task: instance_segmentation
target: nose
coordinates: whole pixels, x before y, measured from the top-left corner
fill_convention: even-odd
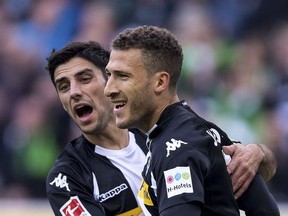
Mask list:
[[[80,97],[82,93],[80,85],[79,85],[75,82],[71,82],[70,87],[70,94],[71,98],[76,99],[74,98],[79,98],[79,95]]]
[[[106,85],[104,89],[104,94],[106,97],[110,97],[110,98],[115,94],[117,93],[116,83],[115,80],[114,81],[112,75],[107,81]]]

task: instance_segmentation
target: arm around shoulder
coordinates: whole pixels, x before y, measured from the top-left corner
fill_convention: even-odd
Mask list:
[[[276,171],[276,159],[273,153],[269,148],[262,144],[242,144],[234,143],[233,145],[227,146],[223,146],[223,151],[227,154],[231,156],[231,162],[227,165],[227,169],[231,177],[232,182],[233,186],[233,190],[235,193],[235,197],[240,197],[243,192],[247,189],[254,176],[258,173],[262,176],[265,181],[267,181],[272,178]]]

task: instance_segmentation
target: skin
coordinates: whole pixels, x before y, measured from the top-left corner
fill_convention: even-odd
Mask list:
[[[113,106],[107,97],[104,96],[104,89],[106,82],[102,74],[101,70],[87,60],[80,58],[73,58],[68,62],[57,67],[55,71],[54,80],[56,84],[56,90],[62,105],[81,130],[83,134],[90,142],[99,144],[103,147],[110,149],[120,149],[126,147],[128,142],[128,135],[127,130],[122,130],[116,127],[115,122],[115,117],[112,111],[113,110]],[[77,108],[82,108],[80,107],[87,106],[91,107],[91,111],[82,116],[77,114]],[[124,139],[119,140],[119,137],[124,137]]]
[[[104,91],[105,95],[110,98],[111,101],[114,105],[114,112],[116,116],[116,123],[119,128],[127,128],[134,127],[138,128],[145,133],[156,123],[163,110],[170,104],[179,101],[179,100],[176,94],[172,97],[162,90],[166,89],[169,82],[169,76],[167,72],[162,71],[152,75],[153,76],[148,76],[145,67],[141,60],[142,54],[140,50],[136,49],[132,49],[127,51],[123,51],[113,50],[111,53],[109,62],[106,68],[107,74],[109,78]],[[119,108],[118,104],[124,105]]]

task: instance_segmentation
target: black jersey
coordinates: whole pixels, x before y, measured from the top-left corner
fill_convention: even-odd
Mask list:
[[[199,116],[191,110],[184,101],[171,105],[165,109],[156,125],[149,132],[149,141],[147,144],[150,150],[147,155],[147,162],[142,173],[143,178],[141,187],[138,196],[146,215],[159,215],[164,210],[170,207],[188,203],[198,203],[201,208],[201,216],[215,216],[219,215],[224,216],[228,216],[239,215],[238,207],[245,212],[246,216],[280,216],[279,209],[275,200],[269,191],[262,177],[258,173],[255,177],[248,188],[238,200],[236,205],[233,195],[231,181],[226,168],[225,159],[221,147],[224,145],[231,145],[232,143],[226,133],[213,123],[207,121]],[[179,213],[173,213],[166,211],[169,215],[183,215],[187,206],[182,205]]]
[[[55,163],[48,175],[46,185],[48,198],[55,215],[60,216],[66,216],[95,215],[99,216],[104,215],[116,215],[129,216],[138,215],[141,210],[136,201],[134,195],[139,188],[137,180],[133,188],[129,183],[128,177],[130,176],[129,172],[139,163],[138,170],[135,170],[135,175],[139,176],[139,184],[140,186],[141,172],[145,162],[143,158],[147,152],[147,148],[145,144],[146,137],[137,130],[129,130],[135,134],[129,133],[130,141],[132,145],[134,144],[140,147],[135,150],[141,157],[137,158],[137,161],[127,155],[123,155],[123,159],[126,159],[130,165],[125,173],[109,156],[103,156],[103,154],[98,154],[94,145],[90,143],[82,136],[68,144]],[[271,195],[269,196],[267,188],[262,178],[259,176],[253,180],[252,184],[239,200],[238,205],[243,207],[247,216],[273,216],[280,215],[275,201]],[[221,144],[229,145],[231,142],[224,134],[221,138],[223,142]],[[218,130],[217,126],[203,120],[204,123],[208,125],[208,128],[215,128]],[[211,131],[211,135],[217,140],[217,135]],[[154,135],[159,130],[155,130],[150,136]],[[169,150],[172,155],[173,150]],[[273,213],[278,211],[278,215]],[[113,151],[108,154],[113,154]],[[177,146],[182,143],[179,142]]]
[[[192,203],[201,206],[201,215],[205,215],[238,216],[240,213],[236,202],[233,195],[233,191],[230,177],[227,171],[225,161],[222,152],[221,144],[224,138],[226,139],[226,134],[217,128],[211,128],[208,122],[198,116],[187,106],[185,102],[180,102],[170,106],[165,109],[152,132],[149,133],[149,146],[150,150],[147,156],[147,162],[142,173],[143,177],[142,185],[138,195],[144,204],[143,211],[148,210],[151,215],[160,215],[160,212],[171,207],[187,203]]]
[[[82,136],[68,144],[56,161],[47,178],[46,185],[48,199],[55,215],[64,216],[82,216],[95,215],[99,216],[104,215],[113,215],[130,216],[137,215],[142,211],[137,202],[137,199],[127,179],[127,175],[124,175],[120,168],[107,157],[99,154],[95,153],[95,145],[91,144]],[[134,129],[133,133],[129,133],[129,145],[134,145],[138,148],[134,150],[139,154],[143,154],[144,159],[147,152],[145,144],[145,137]],[[141,176],[138,170],[136,175]],[[131,161],[132,165],[133,167],[133,161]],[[141,180],[140,178],[138,188]]]

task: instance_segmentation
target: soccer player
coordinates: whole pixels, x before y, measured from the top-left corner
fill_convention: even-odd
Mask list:
[[[114,105],[114,112],[116,116],[116,123],[119,128],[138,128],[148,136],[147,143],[149,150],[146,164],[142,173],[143,179],[138,196],[145,215],[171,215],[192,216],[209,215],[234,216],[239,215],[238,205],[246,211],[246,215],[279,215],[279,211],[275,201],[267,189],[263,180],[258,176],[252,181],[252,185],[245,194],[244,198],[239,198],[236,204],[230,177],[227,171],[222,149],[223,145],[232,143],[226,134],[214,124],[200,117],[189,107],[185,101],[180,101],[177,95],[177,84],[181,71],[183,57],[182,49],[177,40],[168,30],[153,26],[141,26],[133,29],[126,29],[112,41],[110,59],[106,68],[108,79],[104,92]]]

